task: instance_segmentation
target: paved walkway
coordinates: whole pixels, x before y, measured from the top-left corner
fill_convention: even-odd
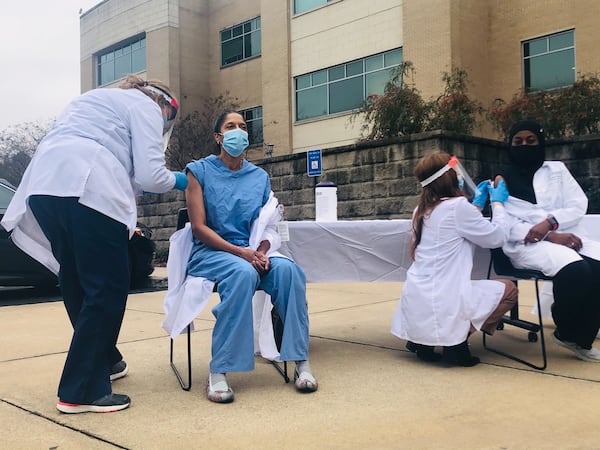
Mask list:
[[[61,302],[1,307],[0,317],[0,449],[173,449],[188,448],[273,449],[600,449],[600,364],[584,363],[547,339],[549,364],[545,372],[534,370],[482,349],[479,333],[472,338],[472,352],[482,358],[483,363],[473,368],[450,368],[422,363],[404,349],[404,343],[389,333],[390,320],[402,287],[401,283],[325,283],[308,285],[309,308],[311,323],[311,363],[321,385],[317,394],[297,394],[292,383],[286,385],[272,366],[258,358],[254,372],[232,374],[228,377],[236,393],[236,402],[226,405],[213,404],[205,399],[203,384],[207,374],[213,318],[208,309],[195,321],[197,331],[193,333],[193,387],[188,393],[180,389],[168,363],[169,339],[161,328],[163,291],[134,294],[130,296],[119,345],[131,369],[127,377],[115,382],[114,390],[132,396],[132,407],[125,411],[111,414],[64,415],[55,410],[56,388],[71,333],[67,317]],[[497,345],[536,360],[537,344],[527,342],[526,332],[508,327],[495,338]],[[532,285],[521,283],[521,314],[527,317],[534,301]],[[184,337],[177,339],[177,359],[183,362]],[[549,323],[545,329],[548,336],[554,327]]]

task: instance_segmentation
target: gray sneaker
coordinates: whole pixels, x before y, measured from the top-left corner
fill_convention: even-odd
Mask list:
[[[575,343],[561,340],[558,338],[555,330],[551,336],[553,341],[557,344],[572,351],[578,359],[585,361],[592,362],[600,362],[600,350],[594,348],[586,349],[582,347]]]
[[[111,367],[110,378],[111,382],[124,377],[127,375],[128,371],[128,367],[125,361],[121,360],[115,364]]]

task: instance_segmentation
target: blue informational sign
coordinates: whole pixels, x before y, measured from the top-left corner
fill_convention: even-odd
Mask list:
[[[309,150],[307,153],[307,170],[308,176],[320,176],[322,173],[322,154],[320,149],[315,150]]]

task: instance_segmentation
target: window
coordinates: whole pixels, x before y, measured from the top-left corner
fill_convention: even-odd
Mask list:
[[[385,85],[390,80],[394,68],[402,64],[402,49],[400,48],[296,77],[295,81],[296,101],[296,120],[302,120],[357,109],[370,94],[383,94]]]
[[[8,206],[13,197],[15,192],[11,189],[3,184],[0,183],[0,211],[3,215],[8,207]]]
[[[243,117],[247,125],[247,128],[250,145],[263,144],[263,127],[262,110],[262,106],[255,107],[239,111]]]
[[[528,92],[556,88],[572,85],[575,81],[575,62],[574,29],[556,34],[523,42],[524,89]]]
[[[301,13],[325,4],[332,0],[293,0],[294,4],[294,14],[299,14]]]
[[[114,81],[124,77],[128,74],[142,71],[146,69],[146,36],[139,36],[118,44],[97,54],[97,73],[98,85],[103,85]]]
[[[221,32],[221,46],[222,58],[221,67],[225,66],[257,56],[261,55],[261,19],[258,17],[248,21],[223,30]]]

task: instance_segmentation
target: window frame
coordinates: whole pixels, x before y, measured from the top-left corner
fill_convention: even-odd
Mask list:
[[[147,70],[147,37],[145,32],[128,38],[101,50],[95,53],[95,67],[96,83],[97,87],[108,85],[124,78],[130,73],[139,73]],[[116,77],[115,64],[118,58],[123,58],[126,54],[129,58],[129,70],[122,76]],[[142,69],[134,70],[133,63],[133,59],[138,49],[132,47],[139,42],[139,49],[144,48],[144,64]],[[113,76],[111,80],[105,81],[102,77],[102,65],[108,63],[110,60],[113,64]],[[101,62],[104,57],[108,61]]]
[[[247,126],[250,143],[250,147],[262,146],[264,143],[264,137],[263,114],[263,109],[262,105],[257,105],[257,106],[241,109],[237,111],[243,117],[245,122]],[[254,142],[251,138],[255,133],[254,127],[256,122],[260,120],[260,134],[261,138],[260,142]],[[247,114],[251,112],[260,112],[260,117],[248,118]]]
[[[526,92],[538,92],[550,90],[559,89],[570,86],[576,81],[576,61],[575,28],[568,29],[536,37],[527,39],[521,41],[521,59],[522,81],[523,90]],[[564,52],[572,49],[573,57],[573,63],[572,68],[573,76],[573,80],[566,84],[557,85],[545,88],[532,88],[531,83],[532,75],[531,62],[527,63],[526,61],[532,61],[536,58]],[[572,45],[550,50],[550,39],[565,34],[572,33]],[[526,56],[525,51],[526,46],[540,40],[545,40],[546,48],[544,52]]]
[[[295,16],[310,12],[328,5],[330,3],[335,2],[340,0],[319,0],[322,2],[321,3],[315,6],[307,8],[302,11],[298,12],[296,11],[297,7],[296,3],[303,1],[301,0],[292,0],[292,8],[291,6],[292,11],[292,15]]]
[[[220,30],[219,34],[219,38],[221,58],[221,69],[227,67],[259,57],[262,55],[262,25],[261,16],[257,16],[245,21]],[[235,61],[225,62],[224,57],[223,43],[231,43],[238,40],[241,40],[241,59],[236,59]],[[250,39],[250,52],[252,47],[252,37],[256,32],[258,35],[258,45],[259,49],[257,54],[246,56],[246,38]],[[224,39],[224,34],[228,33],[229,31],[230,37]],[[241,33],[234,35],[238,28],[241,30]],[[247,26],[250,28],[246,31]]]
[[[388,50],[331,66],[311,72],[298,75],[293,77],[294,95],[294,123],[300,123],[350,113],[356,110],[361,106],[349,109],[338,110],[332,106],[331,87],[335,87],[360,77],[362,86],[361,103],[365,101],[368,96],[374,92],[367,92],[368,85],[371,80],[370,75],[387,71],[391,71],[402,64],[403,58],[403,47]],[[299,94],[312,92],[318,93],[318,96],[325,99],[325,113],[299,118]],[[388,65],[385,58],[399,51],[400,60],[395,64],[392,59]],[[356,68],[358,63],[362,64],[362,72],[348,74],[348,68]],[[372,64],[375,58],[381,58],[381,67],[368,68],[368,64]],[[331,75],[343,71],[343,75],[331,80]],[[319,94],[317,89],[322,91],[324,86],[325,91]],[[303,84],[301,88],[297,88],[299,84]]]

